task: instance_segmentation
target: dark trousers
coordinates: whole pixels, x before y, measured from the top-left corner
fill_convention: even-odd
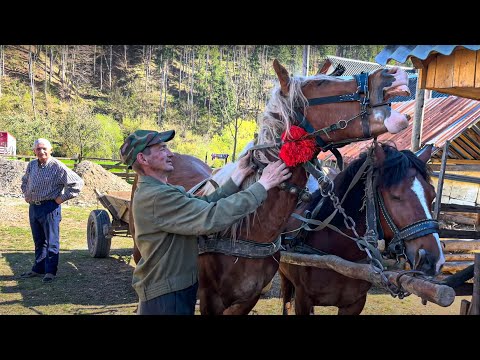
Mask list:
[[[59,261],[59,227],[61,219],[61,206],[57,204],[53,199],[40,205],[31,204],[29,208],[29,215],[30,225],[35,246],[35,263],[31,270],[42,274],[49,273],[56,275]]]
[[[187,288],[159,296],[147,301],[139,301],[137,315],[194,315],[198,286],[198,281],[195,284]]]

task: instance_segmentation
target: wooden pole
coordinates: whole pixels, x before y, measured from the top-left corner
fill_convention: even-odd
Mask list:
[[[304,76],[308,76],[309,66],[310,49],[310,45],[304,45],[303,50],[303,58],[302,75]]]
[[[441,207],[441,200],[443,188],[444,179],[447,160],[448,150],[450,142],[451,141],[447,140],[444,145],[442,157],[441,169],[440,170],[439,177],[437,185],[436,198],[434,206],[433,217],[433,219],[438,220],[439,214]]]
[[[480,315],[480,253],[475,253],[474,271],[474,275],[473,290],[471,303],[469,309],[469,315]]]
[[[324,269],[330,269],[348,277],[367,281],[379,286],[383,287],[383,285],[380,274],[375,272],[370,264],[360,264],[351,262],[334,255],[311,255],[281,251],[280,262],[296,265],[307,266],[311,266]],[[423,299],[444,307],[451,305],[455,299],[455,291],[450,287],[446,285],[436,284],[426,280],[406,275],[401,277],[397,283],[398,272],[390,271],[383,271],[390,282],[397,286],[401,285],[403,289],[422,298]]]
[[[420,82],[417,76],[416,94],[415,97],[415,108],[413,124],[412,130],[411,147],[411,151],[415,152],[420,149],[421,140],[424,114],[424,108],[425,90],[420,88]]]

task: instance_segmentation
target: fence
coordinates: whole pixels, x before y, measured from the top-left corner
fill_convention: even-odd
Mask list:
[[[120,163],[120,160],[115,159],[97,158],[92,158],[83,158],[82,160],[94,161],[105,169],[118,176],[126,181],[130,183],[133,182],[136,173],[132,170],[127,168],[127,166]],[[18,155],[14,156],[6,155],[4,157],[10,159],[29,161],[37,157],[34,155]],[[66,164],[69,168],[73,168],[79,163],[79,159],[75,157],[74,158],[60,157],[55,157],[56,159],[64,161],[72,161],[74,164]],[[118,162],[115,164],[102,164],[97,162],[101,162],[99,161]],[[118,170],[120,171],[113,171]]]

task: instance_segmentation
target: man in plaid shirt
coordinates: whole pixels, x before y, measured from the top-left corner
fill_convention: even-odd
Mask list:
[[[53,281],[56,275],[59,261],[59,227],[61,219],[61,204],[66,201],[79,195],[84,183],[82,179],[74,172],[66,167],[63,163],[51,156],[52,146],[48,140],[41,138],[34,141],[33,149],[37,157],[28,164],[25,174],[22,178],[21,188],[26,202],[30,204],[29,211],[29,217],[32,234],[35,246],[35,262],[31,270],[22,274],[21,278],[43,276],[43,282],[47,283]]]

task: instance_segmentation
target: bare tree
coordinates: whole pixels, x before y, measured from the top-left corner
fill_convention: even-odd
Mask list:
[[[29,59],[28,66],[30,83],[31,89],[32,106],[33,112],[34,120],[35,122],[37,118],[36,115],[35,92],[35,72],[34,74],[35,68],[36,55],[34,52],[34,48],[33,50],[31,44],[29,47]]]

